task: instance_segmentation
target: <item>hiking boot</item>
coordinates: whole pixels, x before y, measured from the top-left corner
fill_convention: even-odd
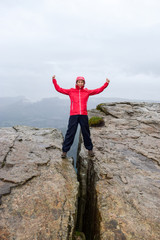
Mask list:
[[[62,158],[66,158],[67,153],[66,152],[62,152],[61,157]]]
[[[94,157],[95,155],[93,151],[94,150],[88,150],[88,156],[90,157]]]

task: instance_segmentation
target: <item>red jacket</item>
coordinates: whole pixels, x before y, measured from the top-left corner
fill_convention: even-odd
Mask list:
[[[53,83],[54,85],[56,90],[61,93],[67,95],[69,95],[71,103],[70,108],[70,115],[87,115],[87,102],[90,95],[93,95],[101,93],[108,85],[108,82],[107,82],[102,86],[99,88],[93,90],[89,90],[89,89],[83,87],[81,88],[78,87],[78,85],[76,85],[76,88],[66,89],[61,88],[57,83],[56,79],[53,79]]]

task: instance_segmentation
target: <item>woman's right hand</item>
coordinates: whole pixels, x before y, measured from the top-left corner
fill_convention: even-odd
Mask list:
[[[52,78],[52,80],[55,79],[55,75],[53,75]]]

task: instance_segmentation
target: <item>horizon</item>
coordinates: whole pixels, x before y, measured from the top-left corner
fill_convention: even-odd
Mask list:
[[[27,100],[28,102],[33,103],[40,102],[40,101],[48,99],[48,100],[53,98],[57,98],[61,100],[66,100],[66,99],[70,100],[68,96],[63,95],[57,96],[44,97],[39,99],[33,100],[35,99],[31,99],[26,96],[21,95],[17,96],[19,95],[15,96],[10,96],[0,97],[0,99],[10,98],[11,100],[11,98],[16,99],[16,98]],[[95,96],[90,96],[88,100],[89,101],[91,101],[92,97],[94,99],[104,99],[108,100],[112,99],[113,101],[113,99],[118,100],[118,99],[124,101],[142,101],[146,102],[144,101],[155,102],[160,102],[160,100],[156,99],[157,100],[151,99],[144,99],[130,98],[114,97],[106,97],[99,95],[93,95]]]

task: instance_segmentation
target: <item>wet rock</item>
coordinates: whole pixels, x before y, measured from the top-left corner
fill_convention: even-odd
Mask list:
[[[77,177],[71,160],[67,159],[61,159],[61,153],[62,135],[57,129],[41,129],[22,126],[16,126],[12,128],[0,128],[0,162],[1,166],[0,171],[0,195],[1,199],[0,212],[0,239],[7,240],[11,239],[24,240],[41,239],[45,240],[54,239],[72,239],[72,236],[75,226],[77,212],[77,204],[78,186]]]
[[[86,190],[83,194],[85,198],[83,209],[85,208],[83,217],[84,220],[82,228],[88,239],[109,239],[138,240],[140,239],[155,240],[159,239],[160,233],[160,141],[160,104],[156,103],[136,103],[125,102],[121,103],[115,103],[101,104],[99,108],[101,111],[94,110],[90,112],[90,116],[102,115],[106,126],[97,128],[91,128],[91,134],[94,146],[95,158],[88,158],[87,153],[82,144],[80,153],[80,157],[77,165],[79,169],[79,178],[81,185],[81,189],[84,183]],[[88,223],[88,229],[85,227]]]

